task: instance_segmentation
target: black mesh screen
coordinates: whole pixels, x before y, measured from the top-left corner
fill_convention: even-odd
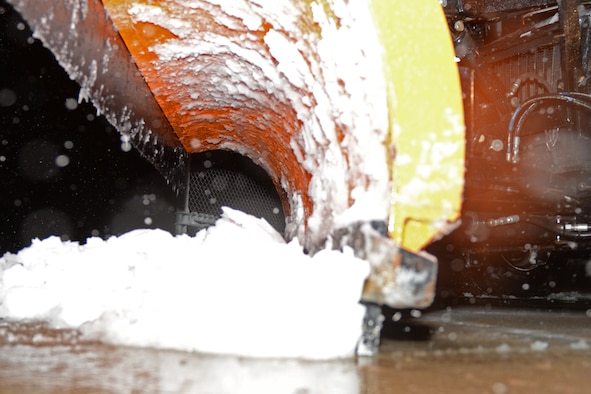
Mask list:
[[[215,219],[219,218],[222,212],[221,207],[227,206],[267,220],[277,231],[283,234],[285,227],[285,218],[280,198],[271,179],[265,171],[247,158],[239,154],[226,151],[210,151],[191,155],[191,170],[189,188],[189,212],[197,214],[207,222],[208,218]]]

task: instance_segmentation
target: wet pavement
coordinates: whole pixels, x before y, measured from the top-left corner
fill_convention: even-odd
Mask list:
[[[591,308],[581,304],[513,303],[479,301],[451,307],[435,307],[427,311],[388,312],[381,352],[377,357],[327,361],[267,360],[216,356],[161,350],[118,347],[82,341],[76,332],[67,330],[49,330],[41,324],[23,324],[0,322],[0,393],[298,393],[564,393],[588,393],[591,366]]]

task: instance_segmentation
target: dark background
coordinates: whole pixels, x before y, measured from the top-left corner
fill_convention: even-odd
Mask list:
[[[35,236],[42,239],[50,235],[58,235],[64,240],[84,241],[89,236],[107,237],[120,234],[135,228],[162,228],[172,232],[174,227],[175,195],[159,173],[133,149],[128,152],[121,151],[120,134],[101,116],[97,116],[95,108],[89,102],[78,103],[79,85],[70,79],[51,54],[38,40],[33,39],[29,27],[5,0],[0,1],[0,255],[8,251],[15,252],[28,245]]]

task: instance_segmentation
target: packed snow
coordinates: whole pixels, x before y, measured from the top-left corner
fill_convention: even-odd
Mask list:
[[[214,226],[191,237],[187,235],[174,236],[165,231],[140,229],[110,239],[90,238],[83,245],[53,237],[33,240],[32,245],[15,254],[7,253],[0,260],[0,319],[48,321],[53,327],[79,329],[85,338],[116,344],[257,357],[276,357],[326,359],[352,356],[361,333],[364,308],[359,302],[364,280],[369,272],[368,263],[354,257],[351,250],[339,251],[324,250],[311,257],[305,254],[296,239],[288,243],[265,221],[225,207],[223,216]]]

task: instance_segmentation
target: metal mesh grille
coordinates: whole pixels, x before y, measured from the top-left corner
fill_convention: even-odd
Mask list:
[[[232,152],[222,151],[211,151],[191,156],[191,171],[189,187],[189,208],[190,212],[202,214],[218,219],[222,212],[221,207],[227,206],[267,220],[276,230],[283,234],[285,227],[285,218],[280,198],[272,181],[264,170],[245,157]]]
[[[521,102],[536,95],[558,91],[557,83],[562,79],[561,66],[561,54],[559,46],[547,46],[525,52],[494,63],[494,73],[507,83],[509,90],[514,82],[519,78],[523,80],[521,87],[517,93]],[[527,76],[538,76],[539,80],[532,79]],[[545,86],[538,81],[547,81],[547,86]]]

